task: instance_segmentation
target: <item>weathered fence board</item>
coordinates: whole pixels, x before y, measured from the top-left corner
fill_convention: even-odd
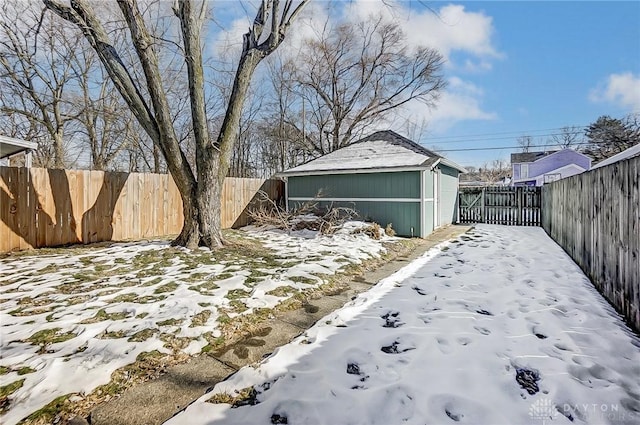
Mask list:
[[[180,233],[183,221],[182,200],[175,184],[169,175],[107,172],[82,170],[61,170],[30,168],[0,167],[0,252],[20,249],[114,240],[132,240]],[[282,198],[284,190],[283,182],[274,180],[227,178],[223,186],[222,223],[225,228],[235,227],[248,224],[247,208],[255,199],[258,191],[263,190],[274,199]]]
[[[543,228],[576,262],[599,290],[616,308],[636,330],[640,330],[640,157],[636,157],[543,186]]]
[[[541,192],[539,187],[475,187],[473,188],[461,188],[459,194],[459,215],[461,223],[481,223],[509,225],[539,226],[541,218]]]

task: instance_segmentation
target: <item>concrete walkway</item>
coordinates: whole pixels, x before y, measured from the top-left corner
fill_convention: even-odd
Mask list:
[[[373,271],[367,272],[351,281],[347,291],[315,300],[298,310],[279,313],[276,317],[263,324],[263,331],[219,352],[204,354],[195,357],[187,363],[168,368],[167,372],[159,378],[130,388],[121,397],[99,405],[90,413],[91,425],[156,425],[162,423],[205,393],[209,389],[244,366],[258,362],[269,355],[277,348],[287,343],[310,327],[318,320],[335,310],[341,307],[359,293],[366,291],[382,279],[392,274],[421,255],[436,244],[452,239],[469,230],[471,226],[447,226],[436,231],[428,237],[410,254],[387,263]]]

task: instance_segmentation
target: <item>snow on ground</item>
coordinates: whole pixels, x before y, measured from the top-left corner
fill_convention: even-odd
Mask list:
[[[629,425],[640,423],[640,339],[629,330],[574,263],[540,228],[479,225],[475,230],[460,237],[458,241],[434,249],[323,320],[296,340],[281,348],[257,367],[245,367],[171,420],[166,425],[261,424],[432,424],[465,423],[479,425],[573,423]],[[224,401],[223,393],[236,396],[240,390],[253,386],[256,394],[235,406],[206,402],[213,397]]]
[[[212,340],[219,336],[218,321],[222,313],[231,316],[250,313],[254,308],[271,308],[296,292],[267,293],[277,288],[289,287],[295,290],[315,287],[324,282],[318,275],[331,275],[348,265],[380,254],[385,250],[381,242],[361,234],[355,235],[349,233],[364,223],[350,223],[333,236],[318,236],[316,232],[303,231],[290,234],[248,228],[241,237],[263,240],[273,258],[215,260],[206,248],[192,255],[188,251],[169,247],[168,242],[145,242],[116,244],[100,249],[70,249],[63,254],[10,257],[0,261],[0,388],[23,381],[21,387],[12,394],[9,410],[0,416],[0,423],[11,425],[60,396],[71,393],[87,394],[100,385],[107,383],[115,370],[133,362],[140,353],[155,350],[169,353],[168,342],[179,343],[179,349],[188,354],[197,354]]]

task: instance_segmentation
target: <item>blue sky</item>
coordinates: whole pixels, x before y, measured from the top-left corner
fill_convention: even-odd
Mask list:
[[[480,12],[491,18],[494,30],[493,41],[496,47],[505,56],[493,62],[491,69],[476,75],[467,74],[462,77],[483,89],[482,109],[496,113],[495,120],[461,120],[440,134],[433,134],[432,142],[445,148],[443,141],[455,140],[455,136],[509,132],[520,132],[534,135],[550,133],[546,131],[526,133],[530,130],[544,130],[570,125],[587,125],[601,115],[622,116],[633,111],[640,113],[640,2],[469,2],[464,4],[466,10]],[[481,152],[448,152],[447,156],[466,165],[480,165],[483,161],[495,158],[507,158],[512,149]],[[636,95],[626,102],[618,96],[606,99],[609,77],[629,73],[633,83],[627,88]],[[514,139],[477,141],[465,143],[446,143],[446,149],[493,146],[516,146]],[[476,138],[490,139],[491,135]]]
[[[563,126],[586,126],[602,115],[621,117],[632,112],[640,112],[640,2],[585,1],[559,2],[546,1],[430,2],[413,0],[403,1],[355,0],[332,2],[314,0],[295,24],[287,41],[292,43],[308,34],[312,26],[321,25],[328,14],[347,20],[361,19],[371,13],[384,13],[404,27],[410,46],[427,45],[440,49],[447,62],[443,72],[449,83],[435,110],[429,111],[421,104],[413,104],[401,114],[416,124],[427,120],[427,130],[416,136],[423,145],[447,149],[505,147],[497,150],[442,153],[463,165],[479,166],[494,159],[508,160],[519,135],[531,135],[538,144],[545,144],[546,135]],[[252,3],[214,2],[214,14],[219,25],[226,30],[228,40],[239,40],[255,10]],[[403,128],[397,122],[390,127],[402,133]],[[325,11],[330,3],[333,11]]]

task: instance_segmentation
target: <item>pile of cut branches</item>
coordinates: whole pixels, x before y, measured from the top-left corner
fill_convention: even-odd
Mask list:
[[[318,204],[321,194],[318,194],[314,200],[300,204],[297,208],[289,210],[283,209],[265,192],[261,190],[258,194],[259,200],[257,206],[249,211],[248,214],[254,225],[271,227],[287,231],[288,232],[307,229],[309,230],[318,231],[323,234],[333,234],[337,230],[346,222],[358,217],[358,213],[355,209],[346,207],[334,207],[333,204],[323,207]]]

